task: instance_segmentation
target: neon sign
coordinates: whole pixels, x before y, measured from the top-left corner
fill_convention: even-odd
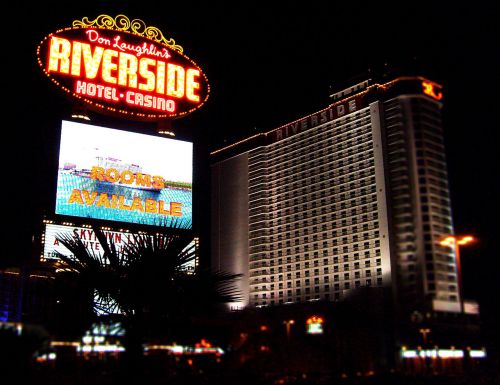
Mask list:
[[[324,320],[322,317],[318,316],[311,316],[311,317],[307,319],[306,323],[307,327],[307,333],[310,334],[323,334],[323,326]]]
[[[49,35],[42,40],[37,51],[39,65],[45,73],[53,82],[70,95],[82,101],[92,109],[111,114],[126,116],[140,120],[152,120],[181,117],[192,112],[202,106],[207,100],[210,89],[206,76],[194,62],[183,53],[183,49],[171,39],[167,40],[156,27],[147,27],[141,20],[135,19],[131,21],[124,15],[113,17],[103,14],[91,22],[86,18],[74,21],[72,27],[63,29]]]
[[[436,100],[441,100],[443,96],[442,92],[441,91],[442,87],[439,85],[435,83],[428,81],[422,81],[423,93],[431,97]]]

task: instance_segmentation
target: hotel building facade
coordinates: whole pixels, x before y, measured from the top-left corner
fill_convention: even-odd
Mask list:
[[[449,193],[441,117],[442,99],[441,86],[423,77],[401,77],[385,83],[365,81],[331,95],[332,103],[322,110],[265,133],[261,133],[212,152],[211,176],[212,200],[212,267],[244,275],[239,285],[245,299],[232,308],[263,307],[312,301],[343,301],[361,288],[387,288],[401,311],[460,313],[462,301],[454,250],[439,243],[444,237],[454,233]]]

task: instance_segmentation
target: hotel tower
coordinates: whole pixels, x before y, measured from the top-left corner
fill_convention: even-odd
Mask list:
[[[459,313],[461,309],[459,278],[453,248],[440,245],[440,241],[453,232],[441,117],[442,99],[441,86],[423,77],[401,77],[385,83],[365,81],[333,94],[328,107],[270,131],[258,134],[212,152],[212,267],[243,274],[240,286],[245,298],[242,303],[233,304],[233,308],[274,306],[282,304],[312,301],[343,301],[360,288],[373,287],[389,288],[400,309],[423,313],[431,311]]]

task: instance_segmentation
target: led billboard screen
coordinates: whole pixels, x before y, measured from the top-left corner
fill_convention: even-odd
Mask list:
[[[62,121],[55,214],[156,226],[175,226],[188,229],[192,227],[192,167],[193,143],[74,122]]]

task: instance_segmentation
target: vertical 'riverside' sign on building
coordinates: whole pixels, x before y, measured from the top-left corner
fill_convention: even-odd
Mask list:
[[[45,37],[40,44],[37,51],[39,65],[48,77],[61,88],[74,97],[84,102],[90,107],[99,111],[141,120],[154,120],[180,117],[194,111],[205,103],[209,94],[209,86],[207,78],[195,62],[183,54],[183,49],[171,39],[167,40],[159,29],[146,26],[143,21],[136,19],[130,21],[124,14],[114,17],[102,15],[91,21],[86,18],[74,21],[72,27],[62,29]]]

